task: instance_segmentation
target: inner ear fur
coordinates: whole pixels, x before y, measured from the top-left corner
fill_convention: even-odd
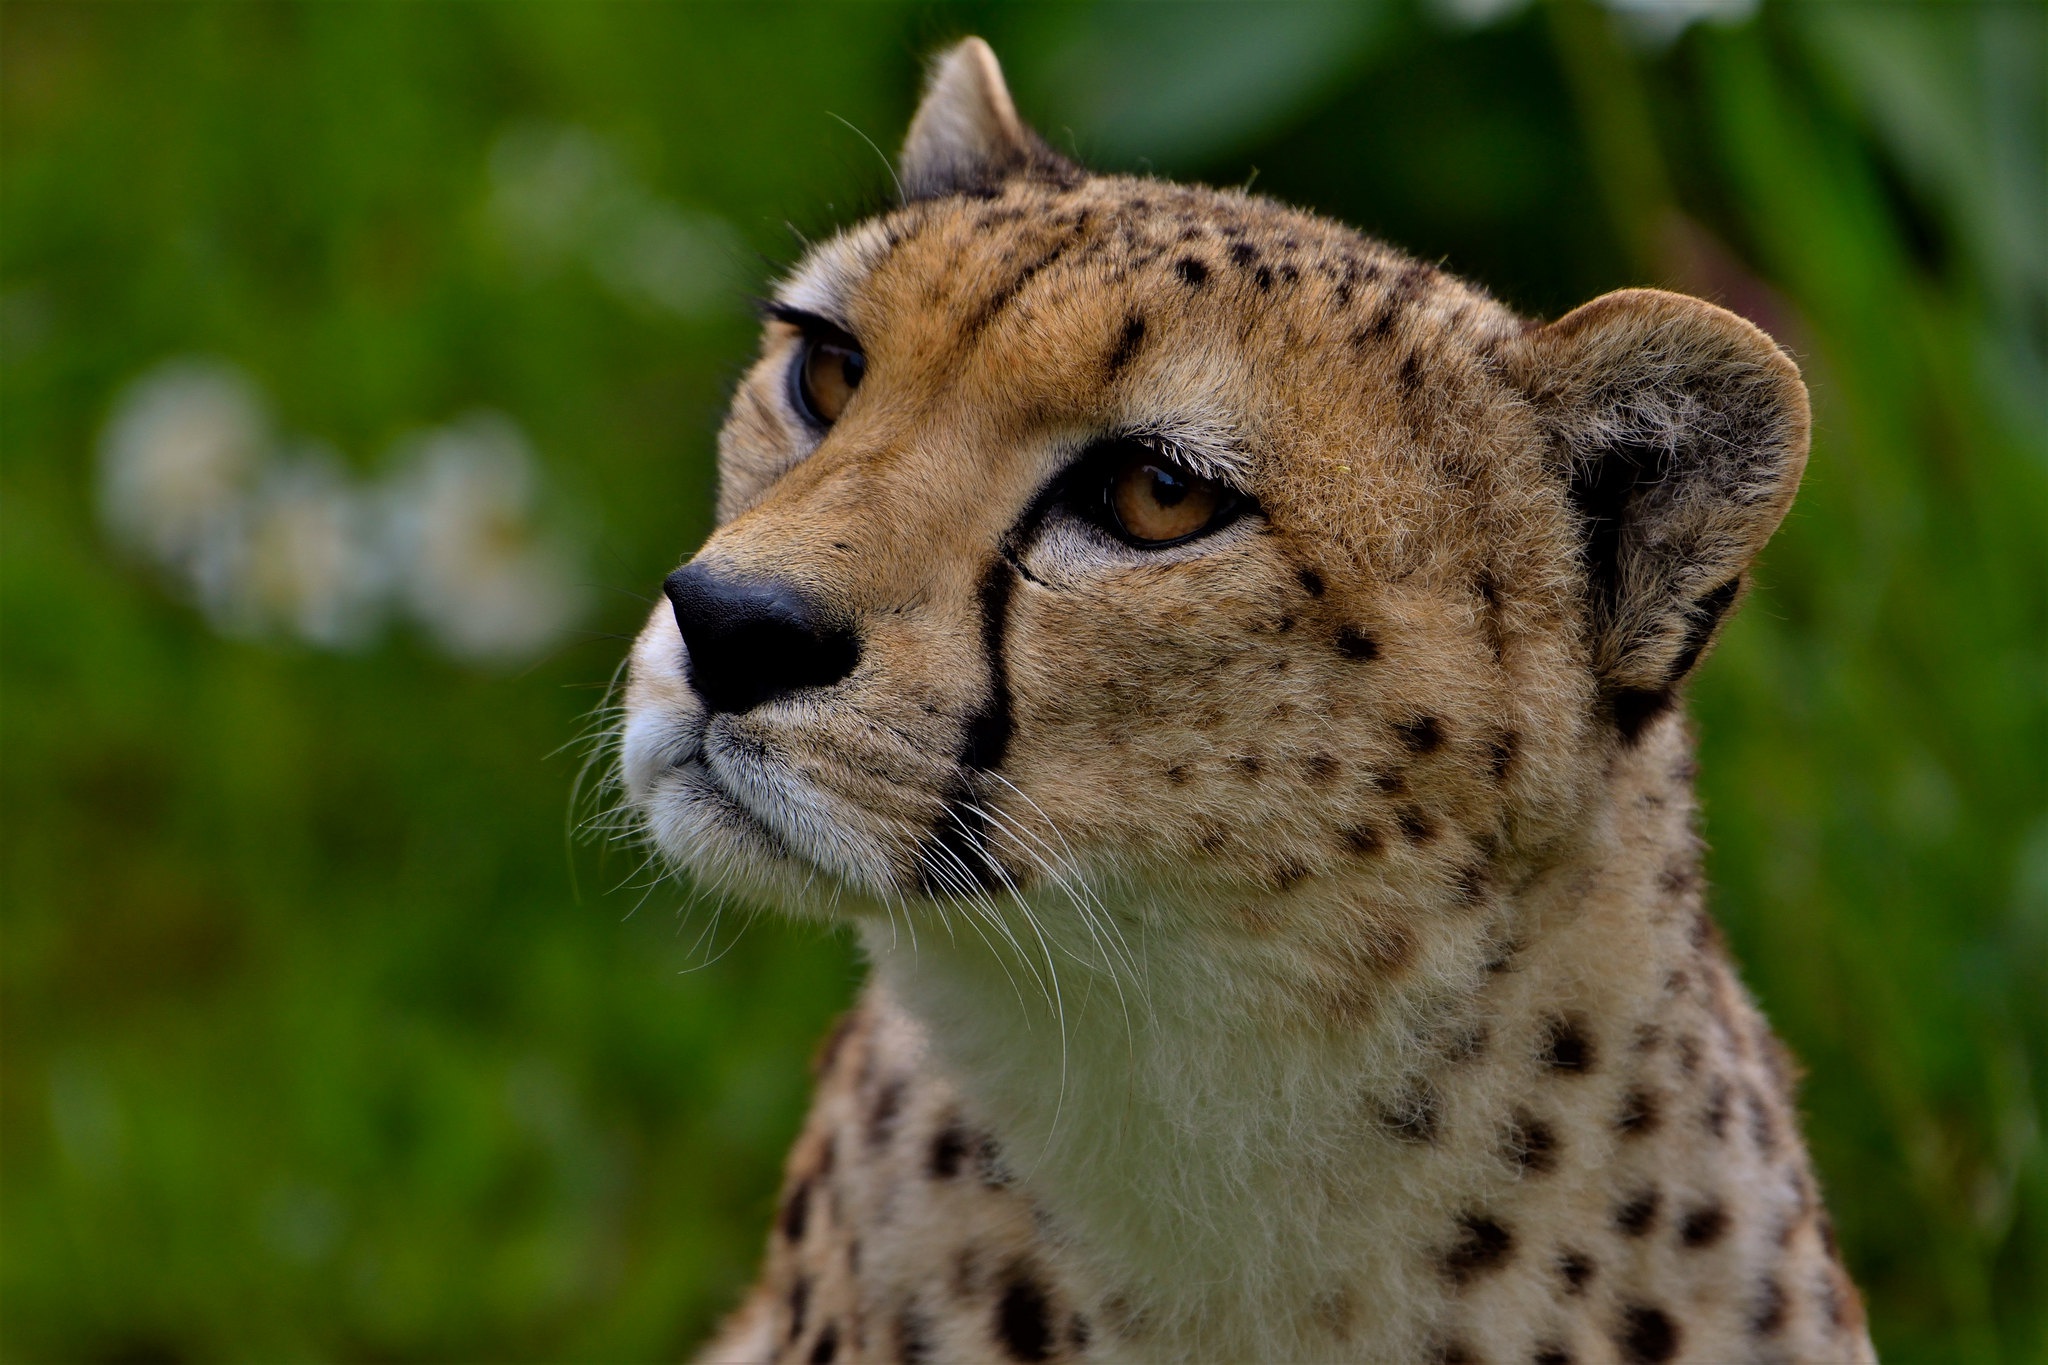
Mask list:
[[[1521,338],[1513,348],[1508,372],[1533,406],[1550,439],[1580,522],[1593,662],[1605,706],[1626,741],[1664,711],[1702,657],[1745,586],[1745,572],[1782,519],[1794,496],[1807,459],[1810,419],[1807,392],[1794,362],[1760,329],[1726,310],[1687,296],[1641,289],[1612,292]]]
[[[905,203],[960,194],[991,194],[1007,180],[1021,176],[1068,186],[1081,178],[1080,169],[1054,152],[1020,119],[993,50],[979,37],[968,37],[937,56],[932,62],[924,96],[910,126],[899,159],[898,178]]]

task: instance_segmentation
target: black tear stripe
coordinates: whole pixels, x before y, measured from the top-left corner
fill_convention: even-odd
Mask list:
[[[919,890],[930,897],[963,892],[962,879],[970,877],[980,890],[1003,889],[1007,873],[987,847],[987,820],[980,812],[977,775],[1002,767],[1013,732],[1012,705],[1007,658],[1007,620],[1014,591],[1020,579],[1047,588],[1023,563],[1023,551],[1029,547],[1067,488],[1071,465],[1044,481],[1014,525],[1001,537],[996,554],[984,569],[977,590],[983,648],[990,682],[985,701],[968,720],[958,761],[962,773],[930,833],[935,853],[919,863]]]
[[[1006,650],[1007,615],[1018,575],[1013,566],[1015,532],[1005,536],[1002,550],[984,570],[978,588],[983,650],[989,670],[988,694],[981,707],[968,719],[959,759],[962,775],[933,829],[934,855],[920,862],[920,891],[929,896],[966,891],[964,880],[985,891],[1002,887],[1006,874],[987,846],[987,819],[976,799],[976,775],[999,768],[1006,756],[1013,728]]]

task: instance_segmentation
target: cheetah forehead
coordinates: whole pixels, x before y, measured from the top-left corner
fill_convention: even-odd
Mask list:
[[[1195,351],[1237,348],[1270,336],[1297,353],[1324,344],[1365,349],[1395,340],[1397,331],[1486,345],[1521,331],[1526,324],[1479,287],[1337,223],[1248,193],[1119,176],[1095,176],[1064,186],[1015,179],[978,196],[921,201],[851,226],[813,248],[773,293],[778,305],[818,315],[854,331],[863,317],[891,316],[910,300],[924,317],[946,312],[977,334],[1024,300],[1054,300],[1069,316],[1112,315],[1121,323],[1134,307],[1147,328],[1182,318],[1236,317],[1235,335],[1210,329],[1180,339]]]

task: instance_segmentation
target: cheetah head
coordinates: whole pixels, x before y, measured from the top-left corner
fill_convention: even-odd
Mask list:
[[[1376,934],[1469,903],[1586,822],[1610,760],[1660,729],[1793,496],[1805,459],[1808,416],[1797,368],[1760,330],[1701,301],[1642,289],[1607,295],[1546,326],[1522,319],[1478,289],[1330,222],[1243,194],[1083,172],[1021,124],[989,48],[970,39],[940,58],[900,159],[902,205],[820,244],[772,294],[759,358],[740,384],[722,434],[718,529],[675,574],[633,648],[622,782],[651,839],[672,862],[800,912],[870,915],[1072,883],[1150,888],[1174,914],[1230,903],[1227,932],[1257,934],[1330,887],[1378,911]]]

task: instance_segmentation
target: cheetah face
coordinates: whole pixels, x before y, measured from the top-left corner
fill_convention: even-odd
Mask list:
[[[1240,194],[1082,174],[1021,126],[985,47],[970,42],[942,63],[902,156],[907,204],[817,248],[774,293],[759,359],[740,385],[722,436],[719,528],[674,576],[633,650],[621,773],[629,798],[662,852],[701,875],[800,907],[864,909],[1085,875],[1277,895],[1334,876],[1390,897],[1470,901],[1499,863],[1571,828],[1606,752],[1650,724],[1703,650],[1795,484],[1804,446],[1803,389],[1768,338],[1709,305],[1638,290],[1537,329],[1472,287],[1330,223]]]

